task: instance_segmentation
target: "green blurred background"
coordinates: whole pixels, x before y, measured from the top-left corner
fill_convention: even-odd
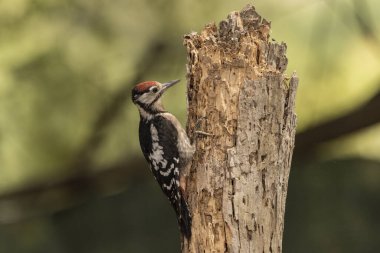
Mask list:
[[[139,150],[137,134],[138,114],[130,100],[130,89],[136,83],[145,80],[164,81],[181,78],[181,84],[169,91],[164,100],[167,109],[173,112],[184,124],[186,119],[185,74],[186,53],[182,43],[182,36],[192,31],[200,31],[205,24],[224,19],[229,12],[242,9],[249,1],[133,0],[1,0],[0,8],[0,253],[60,253],[179,252],[179,238],[174,214],[152,177]],[[272,21],[272,37],[288,44],[288,75],[295,69],[301,79],[297,97],[298,132],[288,195],[284,241],[284,252],[378,252],[380,245],[380,124],[380,43],[380,2],[376,0],[278,0],[253,1],[260,15]]]

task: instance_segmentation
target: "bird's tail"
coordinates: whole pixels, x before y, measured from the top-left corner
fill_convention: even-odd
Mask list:
[[[178,219],[178,223],[182,234],[188,239],[191,237],[191,230],[192,220],[188,205],[183,195],[184,194],[181,194],[179,204],[177,215]]]
[[[171,193],[173,194],[170,199],[173,207],[176,213],[178,224],[181,232],[188,240],[191,236],[191,230],[192,220],[188,205],[184,197],[184,196],[183,192],[181,188],[177,186],[176,190]]]

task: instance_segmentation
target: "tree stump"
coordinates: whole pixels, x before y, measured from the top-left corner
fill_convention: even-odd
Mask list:
[[[182,252],[281,252],[286,196],[295,134],[296,120],[294,105],[298,78],[294,75],[289,79],[284,74],[287,64],[286,43],[277,43],[269,40],[270,23],[264,19],[249,5],[239,12],[233,12],[217,26],[213,24],[207,25],[201,33],[192,33],[185,36],[184,42],[188,55],[187,73],[188,89],[188,120],[187,129],[189,136],[193,136],[196,147],[196,152],[186,174],[186,190],[193,220],[191,241],[183,241]],[[194,134],[196,122],[200,122],[198,129],[213,135]]]

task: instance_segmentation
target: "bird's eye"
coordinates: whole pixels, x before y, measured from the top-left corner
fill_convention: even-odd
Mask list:
[[[156,87],[152,87],[151,90],[154,94],[155,93],[158,91],[158,88]]]

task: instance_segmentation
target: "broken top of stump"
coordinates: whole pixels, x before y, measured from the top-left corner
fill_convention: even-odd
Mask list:
[[[238,12],[236,11],[229,14],[226,20],[221,21],[219,24],[219,39],[222,41],[227,41],[231,39],[239,39],[241,34],[245,32],[248,32],[255,36],[257,36],[261,39],[266,41],[269,37],[270,28],[270,22],[264,19],[256,12],[255,8],[251,5],[247,5],[242,11]]]
[[[283,73],[286,69],[288,61],[286,55],[286,43],[277,44],[275,41],[269,42],[270,35],[271,23],[260,16],[252,5],[248,5],[239,12],[235,11],[230,13],[226,19],[220,22],[218,28],[214,22],[206,26],[199,34],[195,32],[185,35],[185,39],[184,43],[190,52],[194,50],[196,51],[203,47],[214,47],[219,51],[221,47],[225,51],[239,51],[239,54],[244,54],[246,58],[256,58],[255,66],[257,75],[260,76],[262,72],[270,71]],[[248,61],[252,65],[252,61],[242,59],[245,57],[239,57],[239,60],[235,59],[230,60],[243,68]],[[257,48],[252,48],[253,43]]]

